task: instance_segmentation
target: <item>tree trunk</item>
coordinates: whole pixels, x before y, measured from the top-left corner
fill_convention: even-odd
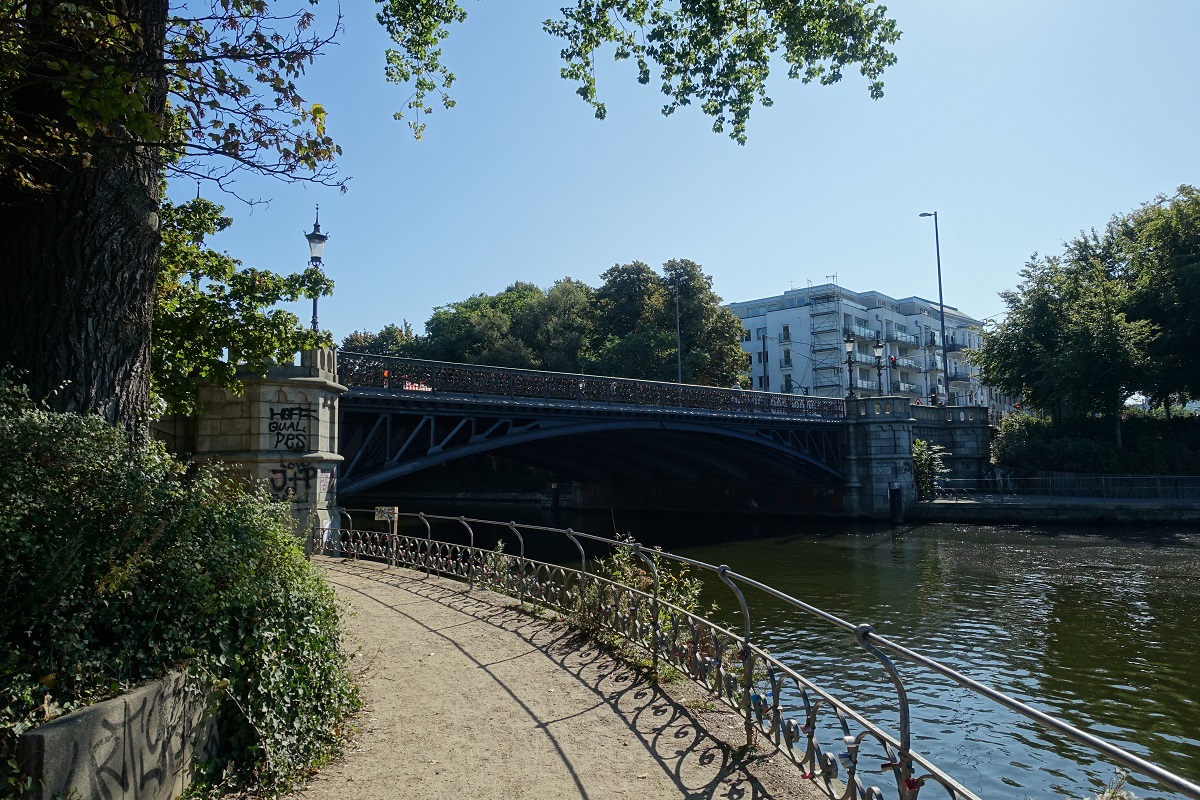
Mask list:
[[[157,169],[123,147],[109,156],[122,163],[83,170],[49,193],[2,209],[6,225],[12,225],[0,254],[7,287],[0,297],[0,337],[9,351],[4,358],[18,368],[17,381],[27,383],[34,398],[45,398],[52,409],[63,411],[96,411],[114,424],[134,425],[145,412],[148,403],[151,323],[158,263]]]
[[[9,362],[17,369],[16,381],[27,383],[35,400],[43,398],[56,411],[97,412],[113,423],[134,426],[146,412],[149,394],[151,322],[159,263],[159,198],[160,162],[157,149],[117,142],[99,133],[87,143],[91,163],[49,163],[42,182],[50,188],[31,189],[4,182],[0,187],[0,217],[3,228],[0,269],[5,285],[0,297],[0,363]],[[130,0],[124,10],[141,25],[139,65],[155,86],[146,99],[149,109],[161,113],[165,103],[165,85],[160,70],[165,37],[166,0]],[[66,108],[52,88],[38,87],[14,101],[19,105],[66,120]],[[129,134],[112,126],[108,132],[122,139]]]

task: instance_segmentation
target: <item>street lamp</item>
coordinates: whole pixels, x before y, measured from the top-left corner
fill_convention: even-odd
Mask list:
[[[882,377],[883,371],[883,356],[884,346],[880,336],[877,333],[877,338],[873,344],[873,353],[875,358],[878,377],[878,392],[879,396],[883,396],[883,381]]]
[[[324,246],[329,236],[321,232],[319,221],[319,205],[317,205],[313,231],[305,234],[305,238],[308,242],[310,253],[310,264],[315,267],[321,266]],[[314,293],[313,302],[312,331],[318,331],[318,296]]]
[[[855,340],[854,336],[850,331],[846,331],[844,335],[843,341],[846,354],[846,361],[848,377],[848,391],[847,398],[852,400],[855,396],[853,390],[854,386],[853,371],[853,354],[855,347]]]
[[[942,282],[940,260],[940,241],[937,211],[933,212],[923,212],[918,215],[922,217],[933,217],[935,228],[935,249],[937,261],[937,269],[939,296],[942,361],[942,367],[944,386],[948,404],[950,397],[950,392],[948,374],[948,358],[945,323],[945,309],[942,290]]]

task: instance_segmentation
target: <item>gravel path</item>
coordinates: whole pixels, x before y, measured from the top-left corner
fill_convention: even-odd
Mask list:
[[[299,794],[314,800],[401,798],[459,799],[570,798],[817,798],[823,796],[783,757],[757,752],[737,761],[733,754],[744,733],[740,719],[730,711],[714,710],[697,688],[686,681],[666,686],[667,695],[566,627],[517,610],[514,600],[416,572],[373,564],[321,558],[328,577],[353,610],[347,625],[348,646],[360,671],[365,703],[358,737],[342,760],[327,767]]]

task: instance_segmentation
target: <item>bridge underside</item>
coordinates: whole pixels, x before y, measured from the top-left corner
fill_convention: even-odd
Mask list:
[[[698,499],[717,493],[733,494],[735,503],[755,503],[752,488],[762,494],[765,487],[808,487],[811,491],[832,493],[842,483],[841,447],[837,427],[821,421],[723,421],[630,414],[606,417],[547,414],[544,408],[537,415],[465,413],[447,409],[405,409],[343,400],[340,424],[340,451],[345,459],[340,470],[338,491],[343,502],[419,471],[470,456],[488,453],[539,467],[583,486],[583,496],[603,505],[634,488],[639,496],[650,497],[655,489]]]

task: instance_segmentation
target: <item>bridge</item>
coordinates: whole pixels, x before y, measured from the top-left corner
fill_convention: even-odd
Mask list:
[[[651,497],[660,491],[689,489],[696,498],[717,490],[740,502],[757,503],[754,493],[791,492],[795,497],[838,497],[846,478],[845,400],[575,374],[544,372],[338,352],[338,381],[349,389],[339,400],[339,451],[344,459],[338,473],[338,492],[342,502],[414,472],[473,455],[493,453],[550,470],[586,486]]]

